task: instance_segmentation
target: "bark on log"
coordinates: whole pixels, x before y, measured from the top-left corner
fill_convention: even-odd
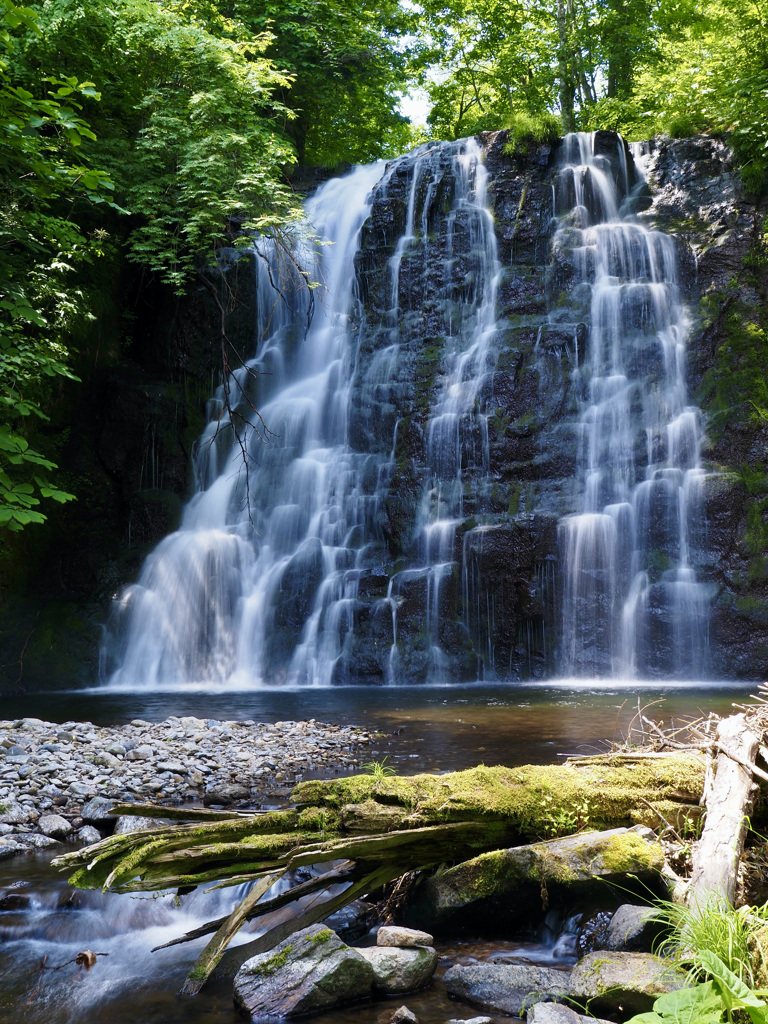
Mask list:
[[[704,908],[711,899],[724,899],[732,905],[734,899],[740,858],[742,853],[754,788],[752,770],[759,746],[759,738],[750,730],[743,713],[724,719],[719,726],[717,736],[718,757],[715,776],[707,802],[707,814],[701,838],[694,848],[692,872],[687,898],[690,906]]]

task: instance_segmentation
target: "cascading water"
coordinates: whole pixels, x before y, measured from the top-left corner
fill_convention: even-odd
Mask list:
[[[678,292],[673,239],[621,214],[631,205],[630,186],[634,171],[622,139],[618,138],[613,151],[595,152],[595,135],[573,134],[564,139],[562,165],[556,178],[555,201],[559,221],[554,246],[569,253],[575,273],[575,294],[581,296],[590,325],[586,355],[576,373],[582,388],[583,399],[578,429],[578,482],[582,509],[560,521],[560,544],[564,571],[562,611],[562,659],[565,674],[593,676],[682,676],[700,679],[706,668],[708,587],[698,583],[689,560],[689,537],[701,528],[703,471],[700,462],[700,418],[698,410],[688,405],[684,373],[687,322]]]
[[[443,228],[445,295],[464,287],[451,308],[455,321],[447,326],[451,342],[440,369],[444,383],[428,423],[428,477],[422,497],[420,564],[392,576],[373,613],[391,624],[383,681],[398,681],[397,613],[403,585],[417,577],[426,580],[425,631],[434,672],[446,663],[440,652],[441,583],[447,574],[457,574],[453,554],[455,517],[460,516],[468,437],[479,437],[468,461],[471,471],[488,470],[485,418],[475,413],[478,384],[493,358],[496,259],[493,223],[485,199],[486,176],[478,143],[469,141],[426,146],[392,164],[363,167],[322,187],[307,204],[307,221],[317,240],[302,243],[296,260],[321,287],[310,293],[292,262],[279,261],[277,252],[264,248],[256,259],[259,349],[254,359],[229,380],[230,403],[243,394],[257,408],[270,433],[266,439],[253,429],[246,441],[250,465],[246,474],[241,446],[232,444],[222,390],[211,402],[208,427],[196,447],[195,470],[199,490],[186,508],[181,529],[162,542],[146,562],[140,578],[118,601],[119,638],[111,684],[118,686],[159,686],[259,681],[317,684],[354,680],[354,660],[346,649],[354,634],[359,582],[363,569],[383,560],[379,508],[391,468],[398,427],[387,451],[357,451],[349,444],[350,400],[367,334],[356,285],[355,260],[374,185],[384,197],[394,173],[410,175],[406,227],[388,262],[390,305],[386,318],[392,338],[366,366],[364,387],[385,389],[397,373],[400,272],[417,249],[429,250],[432,208],[445,198],[444,178],[451,177],[453,192]],[[455,234],[461,236],[470,268],[453,272]]]
[[[326,184],[309,200],[292,256],[262,244],[256,258],[257,352],[250,362],[227,379],[234,418],[244,424],[255,406],[270,434],[240,431],[248,462],[234,440],[222,389],[210,402],[209,423],[195,450],[196,493],[185,510],[182,526],[149,556],[139,580],[116,601],[111,684],[118,687],[431,682],[561,675],[699,677],[705,671],[708,589],[696,581],[692,553],[703,538],[699,413],[687,404],[684,374],[686,319],[678,294],[673,241],[630,216],[639,173],[625,145],[614,133],[566,136],[553,185],[546,158],[523,179],[496,155],[495,180],[477,140],[426,144],[398,160],[362,168]]]

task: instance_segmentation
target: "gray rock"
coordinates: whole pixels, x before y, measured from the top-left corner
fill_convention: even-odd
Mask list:
[[[403,1005],[394,1011],[390,1019],[391,1024],[419,1024],[419,1018],[407,1006]]]
[[[429,984],[437,966],[437,955],[434,949],[428,946],[420,946],[416,948],[404,948],[392,946],[377,946],[359,949],[358,952],[371,964],[374,974],[374,989],[387,994],[403,994],[420,990]]]
[[[564,972],[542,967],[519,965],[496,965],[481,963],[464,966],[458,965],[447,970],[444,978],[446,987],[450,994],[480,1008],[494,1010],[514,1016],[522,1016],[528,1007],[539,1001],[549,1001],[567,996],[569,987],[568,975]]]
[[[392,925],[384,925],[377,931],[377,945],[382,946],[406,948],[411,948],[421,946],[434,946],[434,937],[424,931]]]
[[[67,788],[69,793],[76,797],[87,798],[92,798],[95,794],[95,789],[92,784],[78,781],[72,781]]]
[[[85,804],[82,810],[81,815],[84,821],[89,824],[100,824],[104,825],[116,822],[118,816],[111,811],[117,801],[100,796],[96,796]]]
[[[90,845],[101,840],[101,833],[93,825],[86,825],[77,830],[77,839],[84,845]]]
[[[656,998],[662,994],[685,986],[685,975],[670,961],[645,953],[614,952],[598,951],[589,954],[577,963],[571,975],[570,994],[573,999],[585,1005],[590,1012],[603,1013],[620,1012],[629,1016],[650,1010]]]
[[[296,933],[270,951],[247,960],[236,974],[234,981],[234,1000],[238,1009],[251,1017],[273,1016],[290,1018],[324,1011],[366,997],[372,991],[373,969],[360,953],[342,943],[334,933],[321,925],[315,925]]]
[[[128,750],[125,756],[126,760],[131,761],[151,760],[154,755],[154,751],[152,747],[146,744],[142,744],[130,750]]]
[[[15,856],[20,853],[25,852],[27,848],[20,844],[12,840],[5,838],[0,843],[0,860],[8,859]]]
[[[606,931],[605,948],[613,951],[650,952],[654,940],[659,932],[659,923],[653,919],[653,912],[649,907],[624,904],[617,909],[610,922]]]
[[[571,1008],[561,1003],[549,1002],[540,1002],[530,1007],[526,1015],[528,1024],[609,1024],[597,1018],[583,1015]]]
[[[217,786],[205,794],[203,800],[204,805],[219,804],[226,805],[245,800],[250,799],[250,788],[244,786],[239,784],[224,784]]]
[[[494,1019],[488,1016],[482,1015],[470,1018],[452,1019],[448,1021],[448,1024],[495,1024]]]
[[[58,840],[49,837],[44,835],[33,833],[22,835],[17,834],[15,838],[17,842],[30,849],[43,850],[52,848],[60,845]]]
[[[0,823],[11,824],[9,825],[22,824],[30,820],[31,815],[30,809],[22,804],[17,800],[10,800],[0,805]]]
[[[97,766],[101,766],[109,768],[115,768],[121,766],[121,761],[114,755],[106,751],[102,751],[93,757],[93,764]]]
[[[38,830],[46,836],[56,839],[62,839],[72,834],[73,828],[69,821],[60,815],[54,814],[48,814],[40,817],[37,823]]]

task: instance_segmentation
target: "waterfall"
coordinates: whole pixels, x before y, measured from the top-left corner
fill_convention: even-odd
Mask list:
[[[487,179],[478,142],[465,139],[459,143],[428,144],[395,162],[364,167],[326,184],[306,203],[306,224],[291,260],[273,246],[259,245],[257,256],[257,354],[228,380],[230,403],[239,422],[256,406],[267,432],[258,423],[241,436],[249,459],[233,440],[222,387],[208,405],[209,422],[194,451],[196,493],[186,508],[180,529],[160,543],[145,563],[139,580],[118,598],[114,612],[111,686],[136,687],[276,683],[315,685],[354,681],[361,652],[354,649],[360,580],[382,561],[381,505],[392,467],[399,423],[395,423],[385,451],[364,451],[349,440],[355,393],[372,394],[391,386],[398,372],[398,327],[404,267],[430,249],[436,211],[445,216],[441,229],[448,344],[438,368],[443,384],[428,420],[428,470],[422,496],[417,563],[404,572],[388,573],[385,589],[364,611],[381,622],[381,681],[398,682],[398,609],[411,581],[425,583],[422,606],[427,655],[435,675],[448,666],[440,647],[444,582],[461,576],[453,556],[454,526],[462,510],[462,456],[470,434],[478,436],[470,461],[475,472],[488,471],[484,418],[475,412],[478,385],[493,360],[496,264],[493,222],[485,200]],[[361,231],[370,214],[372,188],[385,203],[393,180],[405,174],[409,181],[405,226],[387,263],[389,306],[384,319],[392,341],[376,350],[361,370],[362,350],[371,344],[356,280]],[[305,287],[302,271],[320,285],[312,292]]]
[[[700,461],[700,412],[686,403],[685,366],[686,315],[679,296],[673,239],[661,232],[648,229],[631,216],[634,168],[621,138],[596,146],[596,134],[571,134],[565,138],[555,186],[555,211],[559,218],[553,247],[571,261],[573,294],[580,298],[589,327],[586,354],[576,372],[582,398],[578,427],[577,485],[581,510],[562,519],[559,530],[563,568],[562,655],[564,674],[587,676],[682,676],[699,679],[706,670],[708,587],[697,582],[689,557],[689,534],[701,528],[703,471]]]
[[[246,683],[282,677],[299,682],[326,682],[349,623],[349,604],[355,593],[355,532],[366,531],[374,498],[362,489],[367,457],[350,449],[346,435],[350,383],[357,357],[355,258],[362,225],[370,211],[370,191],[383,174],[384,164],[375,164],[326,183],[306,205],[306,224],[289,259],[272,245],[260,246],[256,256],[258,324],[256,356],[228,380],[231,402],[239,418],[249,419],[248,399],[258,410],[266,428],[241,431],[248,458],[233,440],[221,387],[208,406],[209,422],[196,447],[194,463],[197,491],[186,508],[180,530],[166,538],[148,558],[138,581],[119,598],[116,612],[119,633],[112,684],[145,687],[232,681]],[[301,270],[319,285],[313,292],[307,288]]]
[[[567,135],[553,166],[546,155],[521,176],[497,141],[492,171],[477,139],[425,144],[398,160],[359,168],[322,186],[307,202],[305,222],[296,226],[290,247],[259,241],[255,248],[255,354],[214,393],[194,456],[195,489],[178,531],[164,539],[146,561],[140,576],[115,602],[108,649],[111,686],[133,688],[428,682],[542,676],[556,669],[566,676],[701,676],[706,667],[708,588],[695,580],[694,557],[704,538],[700,413],[687,404],[684,370],[687,323],[677,286],[674,242],[632,216],[640,175],[623,140],[611,132]]]

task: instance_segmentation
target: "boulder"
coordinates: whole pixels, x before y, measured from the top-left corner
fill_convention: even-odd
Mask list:
[[[13,825],[22,824],[30,820],[33,816],[31,808],[24,805],[13,799],[4,803],[0,803],[0,823]]]
[[[586,1006],[590,1013],[607,1013],[618,1012],[627,1017],[651,1010],[655,999],[662,994],[685,986],[685,975],[671,961],[646,953],[597,951],[589,954],[577,963],[571,975],[570,992],[572,999]]]
[[[322,1012],[364,998],[370,994],[373,983],[373,967],[359,952],[345,945],[330,929],[318,924],[297,932],[270,951],[247,960],[236,974],[234,981],[234,999],[237,1009],[251,1017],[281,1017],[290,1018]]]
[[[473,1005],[514,1016],[523,1016],[528,1007],[539,1001],[549,1001],[566,996],[569,989],[568,975],[564,972],[548,968],[524,965],[501,965],[479,963],[465,966],[457,965],[447,971],[444,979],[448,993]]]
[[[102,838],[100,832],[93,825],[83,825],[77,832],[77,839],[84,845],[90,845],[97,842]]]
[[[437,955],[435,950],[428,946],[420,946],[416,948],[405,948],[381,945],[373,947],[362,948],[357,951],[372,965],[374,976],[373,986],[377,991],[389,994],[402,994],[417,991],[427,986],[431,980],[437,966]]]
[[[37,829],[46,836],[56,839],[62,839],[72,834],[73,828],[69,821],[60,815],[56,814],[43,814],[37,822]]]
[[[604,947],[610,951],[650,952],[654,940],[660,932],[659,923],[654,919],[653,912],[649,907],[623,904],[616,911],[607,927]]]
[[[597,1018],[583,1015],[563,1004],[551,1002],[541,1002],[533,1005],[527,1012],[526,1017],[528,1024],[609,1024]]]
[[[524,846],[488,852],[426,879],[419,887],[407,911],[408,919],[424,922],[437,929],[446,925],[468,920],[487,924],[489,920],[506,920],[511,899],[521,909],[527,902],[532,908],[540,904],[542,884],[550,890],[560,888],[584,895],[604,881],[614,881],[626,885],[626,875],[632,875],[648,883],[658,876],[664,862],[662,846],[644,825],[575,835]]]
[[[112,812],[115,801],[101,796],[95,796],[84,805],[81,814],[82,818],[86,824],[97,825],[103,827],[113,825],[117,820],[117,815]]]
[[[414,929],[391,925],[384,925],[377,931],[377,945],[390,947],[411,948],[422,946],[434,946],[434,937],[426,932]]]

